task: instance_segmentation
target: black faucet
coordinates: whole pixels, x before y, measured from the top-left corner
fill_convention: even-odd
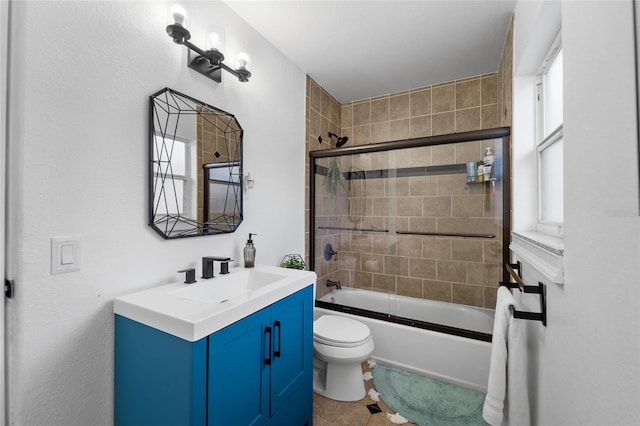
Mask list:
[[[185,279],[184,283],[189,284],[194,283],[196,282],[195,275],[195,268],[190,268],[178,271],[178,272],[182,273],[185,272]]]
[[[212,257],[203,257],[202,260],[202,277],[200,278],[206,279],[213,278],[214,276],[214,258]]]
[[[203,274],[202,278],[207,279],[214,278],[214,262],[217,261],[221,263],[220,274],[229,274],[229,263],[232,259],[229,257],[213,257],[209,256],[202,258],[202,268]]]
[[[326,287],[330,287],[335,286],[336,288],[336,289],[340,290],[342,287],[340,283],[340,281],[333,281],[329,279],[327,279],[326,283]]]

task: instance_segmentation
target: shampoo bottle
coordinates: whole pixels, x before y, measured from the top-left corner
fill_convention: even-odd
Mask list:
[[[244,268],[250,268],[254,267],[255,263],[255,257],[256,249],[253,243],[252,236],[258,234],[249,233],[249,238],[243,251],[244,253]]]
[[[484,173],[485,175],[484,180],[487,181],[490,179],[495,159],[495,157],[493,153],[492,154],[492,149],[491,147],[487,147],[486,149],[485,147],[485,156],[483,157]]]

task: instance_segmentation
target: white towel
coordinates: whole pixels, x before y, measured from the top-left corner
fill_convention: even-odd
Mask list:
[[[498,289],[493,332],[488,387],[483,410],[483,418],[493,426],[530,426],[530,420],[527,380],[526,343],[524,319],[514,319],[510,311],[510,305],[516,306],[513,296],[506,287],[502,286]]]

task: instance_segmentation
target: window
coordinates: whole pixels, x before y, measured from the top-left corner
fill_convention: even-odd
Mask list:
[[[563,185],[563,137],[562,133],[563,115],[563,57],[559,35],[554,42],[545,58],[538,74],[536,95],[537,105],[537,129],[538,199],[538,231],[558,236],[562,236],[562,227],[564,215],[563,207],[564,203]]]
[[[154,208],[156,214],[165,215],[175,215],[188,216],[190,205],[189,198],[191,191],[189,186],[190,166],[190,160],[189,143],[184,141],[155,135],[155,142],[154,163],[156,180],[163,180],[168,179],[173,181],[173,185],[163,185],[163,191],[155,191]]]

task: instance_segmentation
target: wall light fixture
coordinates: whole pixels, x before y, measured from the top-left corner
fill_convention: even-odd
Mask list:
[[[166,27],[167,34],[172,38],[175,43],[183,45],[189,49],[189,67],[217,82],[221,82],[221,70],[223,69],[238,78],[239,82],[247,82],[251,75],[247,68],[249,60],[248,55],[243,52],[239,53],[237,61],[238,62],[237,69],[232,68],[223,63],[225,58],[222,52],[218,49],[219,35],[215,33],[211,33],[208,38],[210,45],[207,50],[203,50],[189,41],[191,37],[190,32],[183,26],[186,18],[186,11],[181,6],[175,5],[171,11],[174,22]]]

